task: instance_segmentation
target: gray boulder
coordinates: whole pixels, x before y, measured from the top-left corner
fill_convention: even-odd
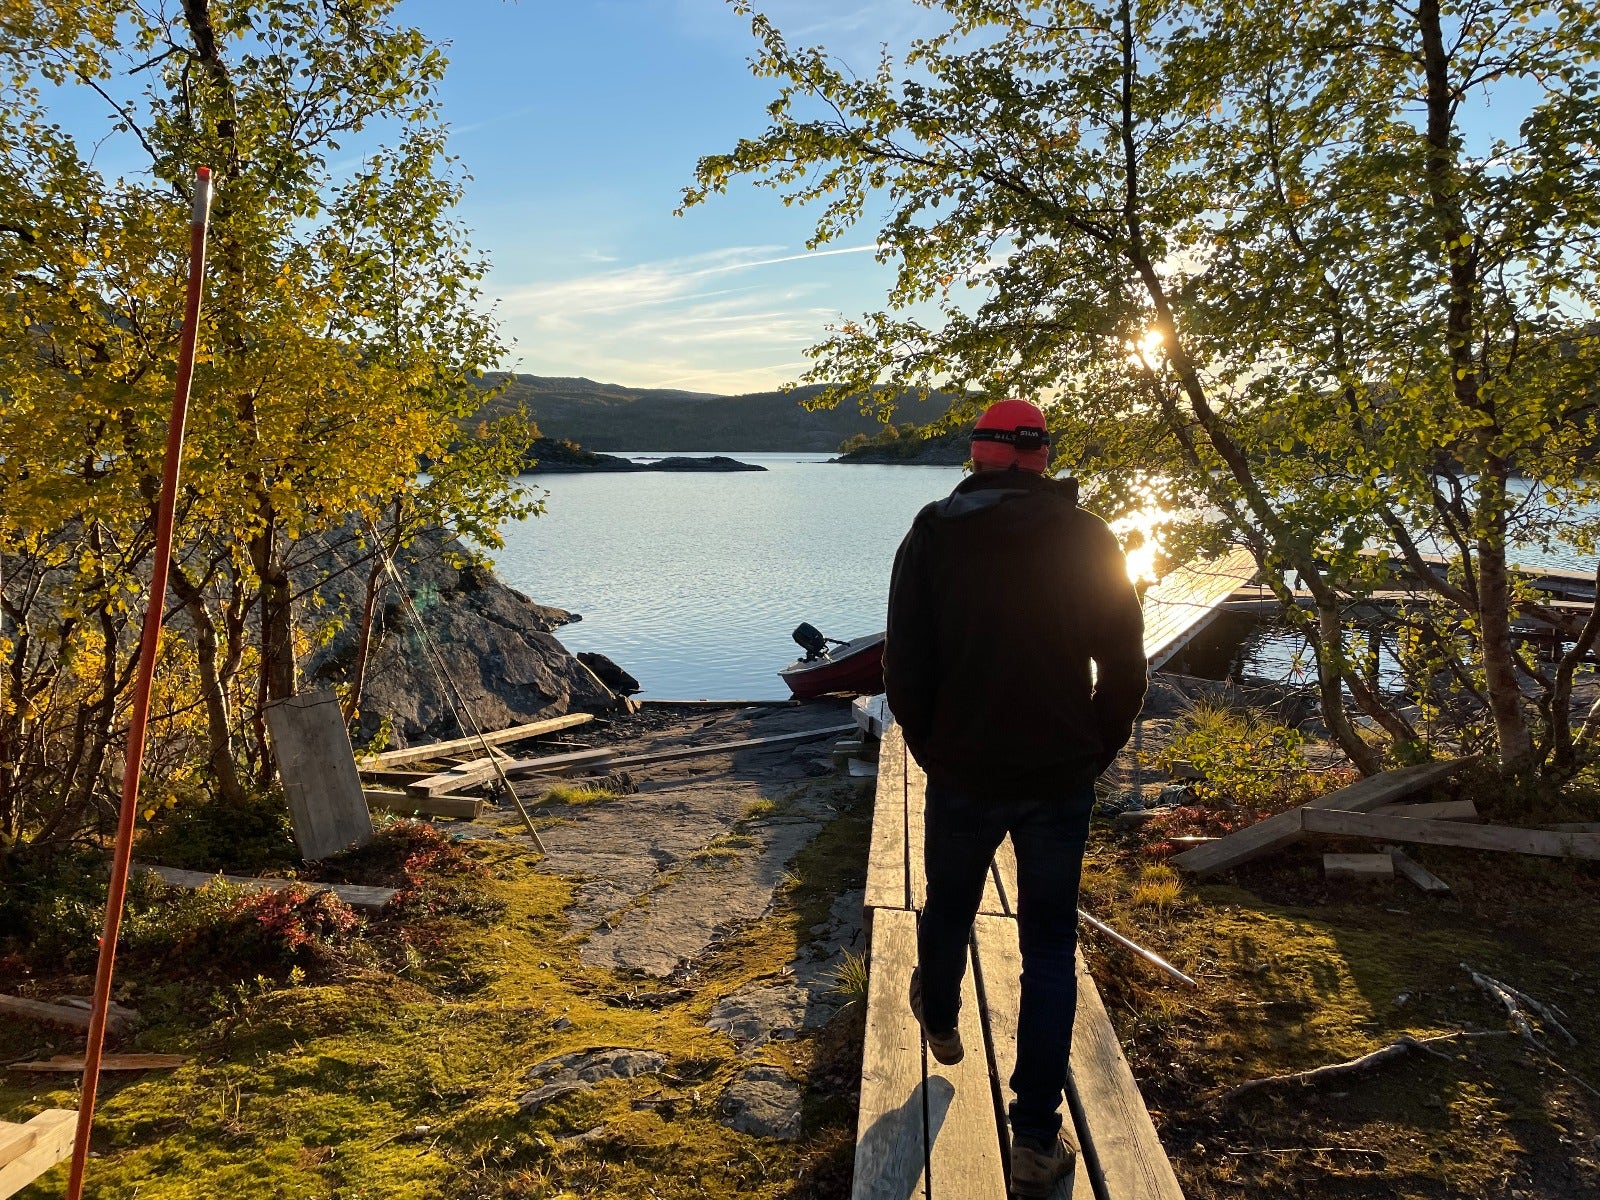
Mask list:
[[[755,1136],[786,1140],[797,1138],[801,1131],[801,1110],[804,1088],[778,1067],[758,1065],[750,1068],[724,1091],[718,1106],[722,1123],[735,1130]]]
[[[364,741],[387,723],[393,746],[405,746],[468,735],[452,706],[462,703],[481,729],[490,731],[572,711],[609,706],[616,697],[549,633],[580,616],[536,603],[501,582],[453,537],[436,532],[422,535],[397,556],[396,566],[412,603],[408,606],[390,581],[381,596],[355,737]],[[367,573],[365,547],[354,536],[329,540],[318,555],[295,572],[321,611],[347,615],[335,637],[308,657],[302,667],[310,685],[347,680],[356,650],[356,623]]]
[[[619,1047],[567,1053],[545,1061],[528,1070],[529,1081],[539,1085],[522,1096],[517,1101],[524,1115],[533,1115],[551,1101],[608,1080],[629,1079],[648,1074],[657,1074],[665,1067],[666,1057],[656,1052]]]

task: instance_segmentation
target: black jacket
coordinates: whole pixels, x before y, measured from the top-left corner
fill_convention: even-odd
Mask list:
[[[962,481],[948,497],[923,507],[898,550],[891,580],[884,673],[888,702],[916,760],[931,775],[979,796],[1049,787],[1076,772],[1089,777],[1105,769],[1128,740],[1147,686],[1142,612],[1119,545],[1106,523],[1077,506],[1077,484],[1016,469],[979,472]]]

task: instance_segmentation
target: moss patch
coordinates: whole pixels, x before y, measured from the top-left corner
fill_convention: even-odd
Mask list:
[[[868,809],[858,788],[827,779],[814,784],[841,813],[797,859],[767,918],[733,932],[696,965],[691,995],[650,1006],[636,977],[584,965],[566,915],[574,884],[534,870],[515,848],[494,842],[471,845],[477,878],[474,904],[414,904],[363,928],[370,954],[323,982],[292,984],[265,975],[224,984],[168,980],[154,960],[122,978],[155,1020],[135,1038],[137,1049],[189,1052],[196,1061],[174,1072],[104,1078],[90,1188],[105,1200],[154,1195],[180,1200],[230,1194],[294,1197],[757,1197],[840,1196],[841,1158],[853,1143],[855,1071],[859,1069],[860,1017],[852,1008],[815,1037],[764,1049],[763,1057],[802,1078],[825,1076],[827,1094],[807,1100],[804,1138],[789,1144],[735,1133],[717,1120],[719,1094],[746,1067],[727,1038],[703,1025],[714,1003],[745,984],[776,973],[795,957],[842,889],[863,883]],[[667,1056],[663,1073],[601,1084],[524,1116],[518,1107],[530,1067],[556,1055],[606,1046],[643,1047]],[[76,1103],[62,1078],[7,1076],[0,1092],[0,1116],[16,1121],[45,1106]],[[11,1029],[0,1035],[0,1050],[14,1056],[67,1049],[72,1038]],[[381,848],[329,870],[367,877],[394,869]],[[63,1194],[66,1172],[59,1168],[22,1195],[35,1199]],[[717,849],[741,854],[737,832]],[[415,890],[424,891],[434,877],[423,868]]]
[[[1455,890],[1441,901],[1396,882],[1327,881],[1319,857],[1332,843],[1295,848],[1203,885],[1181,881],[1176,895],[1137,845],[1098,831],[1085,872],[1085,908],[1200,980],[1198,992],[1182,988],[1088,931],[1085,951],[1189,1200],[1244,1196],[1393,1197],[1414,1200],[1514,1195],[1551,1200],[1600,1194],[1600,1103],[1573,1076],[1600,1084],[1600,1027],[1594,947],[1600,944],[1600,873],[1585,865],[1430,848],[1412,852]],[[1444,1057],[1412,1053],[1364,1073],[1305,1088],[1259,1092],[1222,1104],[1222,1093],[1244,1081],[1352,1059],[1409,1034],[1420,1037],[1460,1030],[1493,1034],[1436,1045]],[[1502,1010],[1476,989],[1463,962],[1563,1010],[1580,1045],[1547,1040],[1560,1066],[1511,1035]]]

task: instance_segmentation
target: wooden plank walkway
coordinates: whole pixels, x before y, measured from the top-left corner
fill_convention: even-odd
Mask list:
[[[881,747],[866,891],[870,960],[867,1018],[853,1200],[1002,1200],[1008,1194],[1010,1077],[1014,1064],[1020,964],[1016,921],[1015,857],[1007,840],[995,858],[974,929],[960,1021],[966,1057],[954,1067],[943,1067],[928,1056],[905,996],[915,957],[916,914],[926,896],[922,854],[925,777],[907,752],[898,727],[889,725]],[[1182,1200],[1182,1194],[1094,985],[1079,957],[1079,1011],[1073,1035],[1067,1108],[1083,1149],[1075,1177],[1060,1184],[1051,1200]]]

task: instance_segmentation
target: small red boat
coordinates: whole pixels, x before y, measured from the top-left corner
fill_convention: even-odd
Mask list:
[[[834,648],[806,646],[810,654],[778,672],[797,699],[809,699],[830,693],[847,692],[874,694],[883,691],[882,656],[886,633],[881,632],[845,642],[830,639]]]

